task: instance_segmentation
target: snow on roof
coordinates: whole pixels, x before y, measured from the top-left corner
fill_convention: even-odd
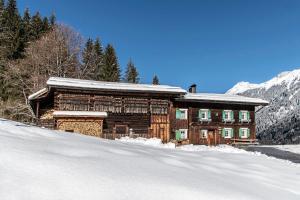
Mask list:
[[[183,89],[179,87],[176,87],[167,85],[163,85],[141,84],[124,83],[116,82],[109,82],[97,81],[87,80],[77,79],[65,78],[51,77],[47,82],[47,86],[66,87],[78,88],[95,89],[117,90],[128,91],[145,91],[152,92],[179,93],[186,93],[186,90]]]
[[[247,103],[261,105],[265,105],[269,103],[270,102],[257,98],[253,98],[236,95],[223,94],[205,93],[187,93],[183,98],[179,98],[176,100],[183,101],[203,101],[220,102],[243,103]]]
[[[107,112],[101,112],[85,111],[54,111],[53,114],[54,118],[55,116],[59,117],[63,117],[65,116],[70,117],[74,116],[72,117],[107,117]]]
[[[27,98],[30,100],[36,99],[35,98],[40,96],[46,93],[48,90],[47,88],[44,88],[32,94]]]

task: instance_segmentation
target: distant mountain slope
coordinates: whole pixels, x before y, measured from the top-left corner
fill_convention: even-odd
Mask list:
[[[257,134],[262,143],[272,143],[276,144],[295,143],[300,143],[300,68],[295,70],[281,73],[270,80],[259,84],[254,84],[247,82],[239,82],[234,87],[227,91],[227,94],[237,94],[250,97],[258,97],[269,101],[270,105],[265,107],[258,111],[256,116]]]

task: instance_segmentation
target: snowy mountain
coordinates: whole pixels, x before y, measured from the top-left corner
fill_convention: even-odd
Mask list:
[[[256,117],[257,131],[257,135],[262,143],[284,144],[289,143],[300,143],[300,68],[295,70],[281,73],[270,80],[263,83],[257,84],[246,82],[239,82],[234,87],[227,91],[227,94],[237,94],[250,97],[258,97],[269,101],[270,105],[258,110]]]
[[[56,200],[65,199],[80,200],[84,199],[93,200],[103,199],[108,200],[129,200],[171,199],[175,200],[190,199],[222,199],[235,200],[270,199],[275,200],[284,199],[295,200],[300,198],[300,182],[299,165],[234,148],[226,145],[217,147],[197,146],[188,145],[178,149],[172,144],[163,144],[157,139],[132,139],[126,138],[118,141],[108,140],[78,134],[62,132],[34,127],[15,122],[0,119],[0,200],[12,199],[37,200]]]

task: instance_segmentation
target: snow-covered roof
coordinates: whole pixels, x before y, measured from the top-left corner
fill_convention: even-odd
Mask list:
[[[46,93],[47,93],[48,89],[46,88],[44,88],[32,94],[27,98],[30,100],[36,99],[35,98],[40,96]]]
[[[86,111],[54,111],[53,114],[54,117],[84,117],[107,117],[107,112],[102,112]]]
[[[47,82],[47,86],[62,87],[74,88],[95,89],[113,90],[120,91],[131,91],[135,92],[136,91],[148,92],[169,93],[183,94],[187,91],[179,87],[176,87],[167,85],[163,85],[141,84],[124,83],[116,82],[111,82],[97,81],[87,80],[77,79],[65,78],[51,77]]]
[[[266,105],[270,102],[257,98],[253,98],[236,95],[223,94],[207,93],[188,93],[182,98],[177,98],[177,100],[182,101],[199,101],[203,102],[205,101],[214,102],[219,103],[217,102],[223,103],[221,102],[234,103],[243,103],[259,105]]]

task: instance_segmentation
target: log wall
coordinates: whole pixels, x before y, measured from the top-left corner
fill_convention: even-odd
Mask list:
[[[220,144],[228,144],[232,143],[232,139],[234,138],[239,139],[239,128],[250,128],[250,139],[256,139],[255,126],[255,106],[243,105],[219,104],[208,103],[180,102],[175,102],[172,112],[175,113],[176,108],[188,108],[188,120],[176,119],[173,113],[172,122],[172,135],[171,139],[175,139],[175,131],[179,129],[188,129],[188,138],[191,144],[209,144],[210,142],[208,138],[201,138],[201,131],[202,129],[210,131],[213,131],[214,135],[213,143]],[[198,115],[199,109],[210,109],[211,113],[211,122],[203,122],[199,121]],[[222,110],[233,110],[235,122],[231,123],[222,121]],[[239,122],[239,110],[245,110],[249,111],[250,115],[251,122]],[[221,130],[224,128],[233,128],[234,132],[234,137],[229,139],[222,137]]]

